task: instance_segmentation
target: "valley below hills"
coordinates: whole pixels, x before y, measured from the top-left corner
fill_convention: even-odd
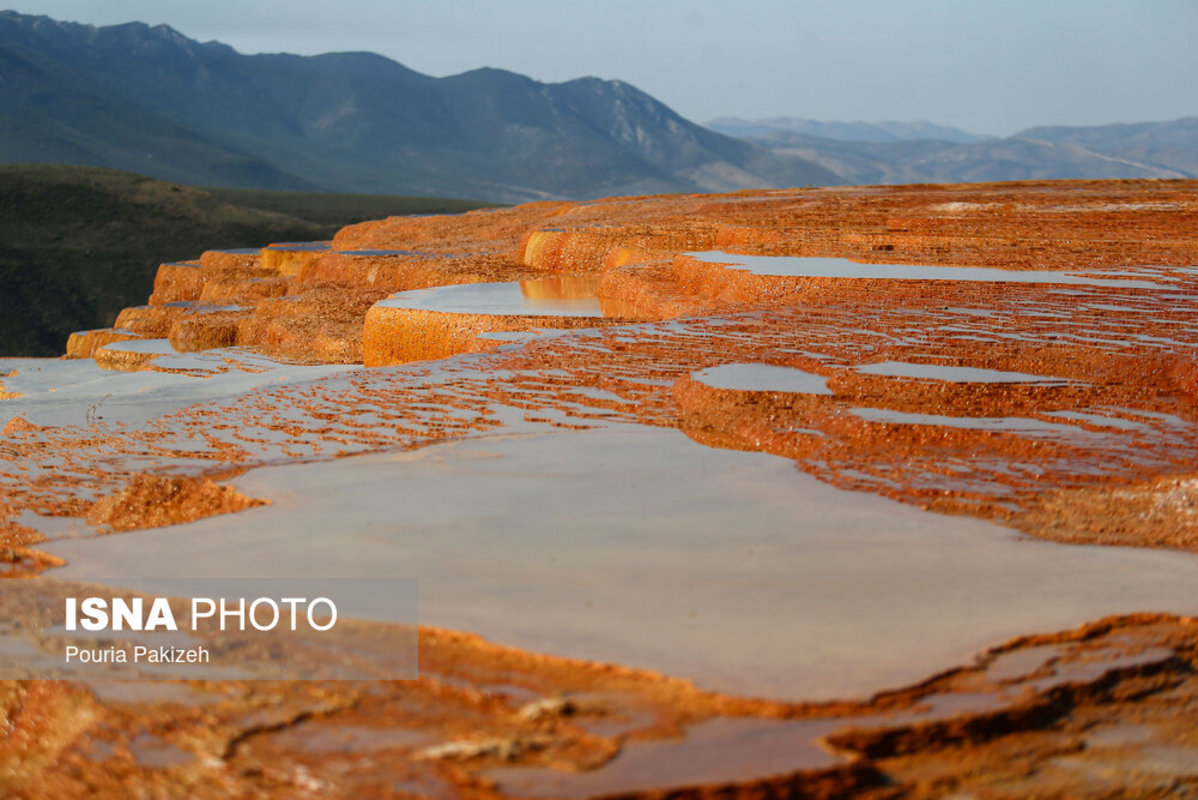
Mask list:
[[[201,189],[102,168],[46,165],[0,166],[0,356],[52,356],[60,354],[71,331],[111,325],[120,309],[143,301],[150,292],[160,262],[192,258],[208,247],[261,247],[270,242],[329,239],[341,226],[364,219],[403,214],[459,212],[480,206],[477,202],[420,197],[354,195],[231,189]]]

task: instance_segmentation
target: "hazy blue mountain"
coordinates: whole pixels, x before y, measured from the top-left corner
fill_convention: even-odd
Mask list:
[[[821,121],[789,117],[777,117],[754,120],[747,120],[735,117],[724,117],[707,122],[707,127],[725,134],[747,138],[764,138],[774,132],[798,133],[828,139],[859,142],[893,142],[928,139],[960,143],[972,143],[994,138],[973,134],[955,127],[937,125],[928,121],[902,122],[898,121],[864,122]]]
[[[1175,178],[1188,176],[1181,171],[1116,159],[1073,145],[1062,145],[1014,137],[971,144],[958,144],[928,140],[886,143],[845,142],[795,134],[775,133],[760,141],[781,153],[809,159],[840,175],[845,182],[852,184],[894,184],[932,182],[936,183],[1058,179],[1143,178]]]
[[[587,78],[549,85],[502,70],[482,69],[446,78],[434,78],[372,53],[342,53],[308,57],[281,54],[246,56],[219,42],[198,43],[167,27],[137,23],[99,28],[8,12],[0,12],[0,163],[53,162],[112,167],[191,184],[265,188],[470,197],[499,200],[838,183],[838,177],[804,160],[699,127],[628,83]]]
[[[1198,176],[1198,117],[1190,117],[1167,122],[1153,122],[1133,124],[1118,124],[1088,127],[1038,127],[1019,132],[1018,137],[1057,144],[1080,147],[1096,153],[1133,163],[1175,172],[1191,177]]]
[[[925,120],[916,121],[884,121],[873,123],[874,126],[890,134],[901,141],[932,139],[961,143],[971,143],[985,141],[996,137],[971,133],[955,127],[938,125]]]
[[[1030,129],[1008,138],[988,138],[966,143],[932,138],[854,140],[840,123],[829,123],[824,136],[760,124],[774,120],[764,120],[739,126],[725,118],[719,128],[725,132],[740,131],[740,135],[780,153],[809,160],[837,174],[844,182],[852,184],[894,184],[928,182],[1002,181],[1040,179],[1151,178],[1177,178],[1198,177],[1198,117],[1169,122],[1091,127],[1051,127]],[[915,123],[903,130],[908,132],[945,129],[929,124]],[[904,131],[895,127],[886,135],[897,136]],[[807,130],[821,129],[806,125]]]

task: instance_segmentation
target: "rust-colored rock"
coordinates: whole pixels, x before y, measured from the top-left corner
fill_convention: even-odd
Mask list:
[[[462,216],[383,220],[347,227],[327,251],[309,250],[290,267],[279,254],[205,253],[191,298],[181,269],[155,296],[198,300],[203,287],[246,308],[194,324],[193,345],[246,344],[299,361],[393,363],[488,348],[483,332],[603,324],[595,333],[564,335],[438,365],[436,382],[426,382],[420,365],[289,390],[266,388],[164,419],[161,429],[40,431],[11,423],[4,444],[13,468],[2,474],[12,512],[85,513],[59,482],[27,479],[50,454],[68,458],[73,479],[111,494],[91,510],[99,524],[160,525],[253,504],[210,481],[110,474],[113,458],[180,452],[180,439],[207,444],[204,463],[228,469],[257,462],[256,442],[296,459],[406,448],[502,428],[490,407],[525,410],[525,420],[572,428],[609,420],[676,427],[704,444],[777,454],[836,487],[876,493],[933,510],[996,520],[1033,535],[1068,542],[1198,550],[1193,454],[1198,446],[1195,279],[1176,268],[1198,264],[1198,181],[1104,181],[821,189],[540,204]],[[209,703],[105,701],[78,685],[0,682],[0,718],[10,722],[0,770],[18,796],[386,796],[390,794],[492,798],[521,794],[515,771],[524,766],[573,777],[612,768],[638,744],[684,745],[695,726],[714,719],[846,720],[826,738],[846,762],[836,767],[743,774],[727,781],[622,792],[623,797],[1158,797],[1184,795],[1196,785],[1186,759],[1198,757],[1192,711],[1198,701],[1198,628],[1190,618],[1139,613],[1017,639],[915,686],[893,687],[864,702],[795,704],[721,696],[663,676],[516,651],[446,630],[422,629],[420,680],[368,686],[228,682]],[[757,276],[685,255],[714,247],[746,254],[852,258],[863,262],[1080,271],[1114,270],[1169,284],[1169,291],[1069,286]],[[374,305],[389,293],[454,284],[527,281],[549,274],[561,280],[529,290],[550,300],[595,295],[603,318],[457,314]],[[799,369],[826,382],[828,393],[714,387],[694,373],[737,362]],[[1045,380],[955,380],[885,374],[885,363],[1030,374]],[[143,732],[196,759],[164,770],[140,764],[134,751]],[[10,563],[27,563],[20,533],[0,510],[0,535],[12,536]],[[158,317],[130,310],[126,324],[148,334]],[[209,436],[216,427],[237,432],[233,443]],[[950,712],[923,717],[913,710],[936,706]],[[192,308],[170,323],[199,318]]]
[[[1096,268],[1134,264],[1187,265],[1194,243],[1176,209],[1185,207],[1193,186],[1188,182],[1082,181],[1075,182],[741,192],[722,196],[626,198],[596,203],[532,203],[510,209],[441,217],[395,218],[346,227],[329,243],[271,245],[260,251],[207,251],[198,262],[162,265],[151,305],[186,300],[245,305],[250,317],[283,317],[269,305],[279,297],[327,292],[326,306],[346,290],[404,291],[451,284],[529,279],[539,273],[600,275],[599,300],[622,309],[621,316],[654,319],[791,303],[838,303],[849,293],[868,297],[870,286],[757,276],[685,257],[685,252],[725,248],[748,254],[846,257],[869,261],[1029,269]],[[340,362],[361,352],[367,312],[363,309],[352,319],[244,323],[240,338],[226,325],[188,324],[171,336],[186,348],[288,341],[287,358]],[[885,290],[905,293],[913,303],[952,300],[940,290],[896,285]],[[70,354],[89,358],[96,346],[73,342]],[[305,353],[289,331],[300,331],[314,343]],[[158,335],[162,323],[146,324],[146,335]],[[373,342],[385,339],[386,331],[367,335]],[[1116,224],[1122,235],[1113,240],[1107,233]],[[364,331],[353,335],[353,321]]]
[[[258,347],[271,356],[289,361],[351,364],[362,362],[362,320],[368,309],[387,294],[386,290],[342,284],[312,284],[293,287],[292,294],[258,303],[253,314],[241,317],[236,339],[239,344]]]
[[[319,258],[328,247],[328,243],[321,242],[301,245],[272,244],[262,250],[261,259],[261,267],[281,276],[288,277],[298,276],[306,265]]]
[[[15,433],[30,431],[40,431],[46,429],[42,426],[28,421],[22,416],[17,416],[9,420],[0,434],[6,436]]]
[[[7,391],[4,386],[3,381],[0,381],[0,400],[11,399],[16,399],[22,396],[22,393],[18,392]],[[18,373],[15,369],[2,377],[12,377]]]
[[[87,514],[89,524],[120,532],[178,524],[216,515],[236,512],[268,502],[245,497],[231,487],[219,485],[206,478],[143,475],[134,478],[124,490],[96,501]]]
[[[444,358],[452,355],[489,350],[501,344],[500,340],[481,337],[487,333],[525,331],[548,328],[565,329],[594,327],[606,323],[604,317],[570,317],[566,316],[473,314],[397,308],[376,305],[369,310],[366,317],[363,350],[364,364],[369,367],[400,364],[415,361]]]
[[[199,300],[207,277],[199,262],[178,262],[161,264],[155,276],[153,292],[148,301],[150,305],[159,305],[177,302],[186,302]]]
[[[110,343],[147,338],[141,334],[129,330],[117,329],[97,329],[72,333],[68,340],[66,351],[66,358],[92,358],[98,349]]]
[[[156,305],[137,306],[125,308],[118,316],[114,325],[115,329],[127,330],[146,338],[164,338],[168,335],[173,323],[193,306],[193,303],[180,301]]]
[[[1033,535],[1074,543],[1167,548],[1198,551],[1198,475],[1187,474],[1130,484],[1114,484],[1099,488],[1061,489],[1043,493],[1027,512],[1012,520],[1015,526]]]
[[[159,352],[140,350],[123,349],[118,346],[105,346],[96,350],[93,357],[98,367],[110,371],[133,372],[148,368],[152,361],[163,354]]]
[[[201,302],[216,304],[229,304],[252,303],[265,298],[284,296],[290,287],[290,282],[286,277],[274,276],[247,276],[234,274],[210,278],[205,284],[199,298]]]
[[[172,323],[168,336],[171,344],[177,352],[191,352],[209,349],[234,346],[238,344],[238,332],[241,322],[252,314],[251,310],[242,308],[226,309],[222,307],[209,307],[199,306],[181,315]]]

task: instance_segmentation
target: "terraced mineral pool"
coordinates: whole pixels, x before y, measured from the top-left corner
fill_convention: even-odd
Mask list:
[[[818,743],[818,738],[845,725],[843,720],[810,720],[782,721],[746,718],[726,718],[707,721],[688,729],[684,739],[629,743],[611,763],[598,770],[569,773],[547,768],[491,769],[485,774],[507,794],[520,797],[584,798],[712,784],[731,783],[749,776],[770,776],[835,767],[848,760]]]
[[[827,378],[798,369],[758,363],[735,363],[716,366],[692,373],[692,378],[713,388],[751,392],[785,392],[824,395],[834,394],[827,386]]]
[[[734,783],[750,776],[757,778],[787,775],[799,771],[819,771],[847,764],[850,758],[837,752],[825,742],[830,734],[856,727],[876,728],[895,727],[916,722],[928,723],[949,718],[962,713],[979,713],[999,709],[1012,698],[994,693],[936,694],[923,698],[917,708],[894,713],[819,719],[777,720],[754,718],[715,718],[690,727],[680,739],[626,742],[617,756],[603,768],[573,773],[538,767],[488,769],[483,775],[497,782],[501,791],[515,796],[575,798],[628,794],[688,786]]]
[[[193,304],[192,313],[216,313],[233,312],[250,310],[251,307],[233,304],[223,305],[201,304]]]
[[[1011,270],[991,268],[862,263],[843,258],[744,255],[718,251],[689,252],[687,255],[703,262],[717,264],[763,276],[802,277],[846,279],[868,279],[1056,284],[1068,284],[1131,289],[1168,289],[1173,287],[1144,280],[1103,278],[1093,273],[1082,274],[1059,271],[1031,270]]]
[[[920,380],[935,380],[955,383],[1020,384],[1031,384],[1041,386],[1066,386],[1072,382],[1065,379],[1019,372],[935,364],[888,361],[860,366],[856,368],[857,373]]]
[[[149,355],[173,355],[177,352],[171,345],[168,339],[140,339],[119,341],[107,344],[102,348],[112,351],[126,352]]]
[[[361,368],[348,365],[289,365],[238,348],[209,350],[190,354],[176,354],[164,340],[133,340],[105,347],[163,351],[154,361],[157,368],[179,370],[178,374],[158,371],[116,372],[101,369],[92,359],[45,359],[23,358],[0,359],[0,375],[16,374],[1,379],[5,390],[21,395],[11,399],[0,399],[0,430],[17,415],[35,424],[51,426],[115,423],[136,424],[160,414],[166,414],[206,400],[228,397],[263,385],[297,383]],[[205,379],[186,374],[209,374]],[[247,369],[236,368],[236,364],[245,364]]]
[[[418,578],[421,623],[469,631],[528,650],[647,668],[693,679],[701,686],[749,695],[810,700],[856,697],[924,679],[1012,636],[1062,629],[1109,615],[1141,611],[1198,613],[1198,558],[1188,553],[1065,545],[1020,539],[1015,533],[984,521],[932,514],[870,494],[841,491],[798,471],[786,458],[703,447],[676,431],[617,424],[607,429],[461,440],[416,450],[254,470],[233,480],[239,491],[274,504],[171,528],[54,542],[45,548],[70,562],[55,577],[84,580],[108,579],[135,588],[191,577],[397,576]]]
[[[869,422],[908,425],[941,426],[953,428],[1045,435],[1074,436],[1100,435],[1077,426],[1050,422],[1028,417],[973,417],[904,412],[879,408],[853,408],[850,413]]]
[[[576,317],[599,317],[603,315],[598,298],[593,295],[586,297],[561,297],[537,292],[542,279],[527,281],[463,284],[400,292],[376,304],[384,307],[466,314],[567,316]]]
[[[332,243],[328,241],[312,241],[310,242],[292,242],[274,243],[265,248],[270,250],[292,252],[312,252],[327,251],[331,249]]]

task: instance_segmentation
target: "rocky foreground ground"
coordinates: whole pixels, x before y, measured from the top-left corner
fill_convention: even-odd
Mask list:
[[[774,454],[833,487],[883,496],[936,514],[983,519],[1056,543],[1170,550],[1182,565],[1198,547],[1198,360],[1198,181],[1109,181],[796,190],[533,204],[455,216],[387,219],[344,228],[331,243],[277,244],[260,251],[208,251],[196,262],[162,265],[148,305],[124,310],[115,328],[72,335],[66,354],[110,370],[204,383],[288,365],[366,365],[331,377],[257,387],[132,418],[112,419],[101,395],[74,421],[39,415],[29,361],[0,371],[0,572],[22,580],[18,629],[39,627],[59,560],[44,519],[68,518],[113,535],[253,509],[263,500],[237,492],[238,477],[258,468],[409,449],[507,431],[578,430],[621,424],[674,428],[707,447]],[[419,679],[394,683],[164,682],[112,685],[27,680],[0,682],[0,785],[12,797],[433,796],[1141,797],[1198,796],[1198,624],[1179,608],[1137,609],[1061,631],[1034,629],[912,685],[878,685],[872,696],[807,701],[724,693],[661,672],[514,649],[464,632],[421,628]],[[890,266],[821,278],[787,257],[819,257]],[[782,368],[792,385],[770,383],[780,372],[731,372],[747,365]],[[928,276],[932,266],[976,269]]]

